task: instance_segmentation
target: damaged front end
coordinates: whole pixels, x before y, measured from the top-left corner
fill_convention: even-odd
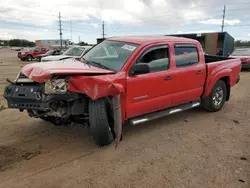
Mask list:
[[[8,107],[18,109],[21,111],[27,110],[28,114],[32,117],[39,118],[49,121],[56,125],[75,123],[91,126],[89,123],[89,102],[91,101],[105,98],[109,98],[112,102],[114,127],[116,147],[121,138],[122,128],[121,95],[124,91],[124,82],[125,74],[117,73],[118,74],[94,75],[87,75],[81,76],[75,75],[65,76],[61,75],[53,76],[45,82],[41,83],[35,82],[20,72],[15,81],[6,87],[4,93],[4,97],[8,102]]]

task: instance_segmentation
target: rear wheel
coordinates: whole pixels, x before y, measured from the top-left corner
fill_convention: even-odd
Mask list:
[[[106,99],[100,99],[98,100],[91,100],[89,103],[89,117],[90,127],[91,131],[93,134],[94,139],[97,145],[101,146],[105,146],[110,144],[114,140],[113,125],[111,116],[111,109]]]
[[[205,98],[202,100],[202,104],[203,108],[207,110],[207,111],[214,112],[219,111],[223,106],[226,100],[227,94],[227,88],[225,82],[221,80],[220,80],[218,81],[217,81],[209,96]]]

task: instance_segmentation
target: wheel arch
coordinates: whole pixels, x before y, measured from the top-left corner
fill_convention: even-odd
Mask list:
[[[230,77],[229,76],[226,76],[222,77],[218,80],[221,80],[225,82],[227,89],[227,93],[226,100],[227,102],[230,98],[231,91],[230,82]]]
[[[202,96],[202,98],[209,96],[209,95],[211,92],[214,86],[217,82],[218,81],[220,80],[224,81],[227,87],[227,96],[226,100],[228,101],[230,97],[230,87],[231,79],[230,81],[231,75],[231,69],[227,69],[222,71],[221,71],[216,74],[213,74],[211,78],[208,81],[205,86],[205,88],[204,92]]]

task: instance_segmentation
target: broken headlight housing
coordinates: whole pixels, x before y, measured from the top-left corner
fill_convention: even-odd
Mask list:
[[[34,81],[30,79],[21,72],[20,71],[17,75],[17,76],[14,81],[14,83],[33,83]]]
[[[68,82],[68,78],[56,77],[55,78],[51,78],[51,79],[45,82],[45,94],[63,94],[67,92]]]

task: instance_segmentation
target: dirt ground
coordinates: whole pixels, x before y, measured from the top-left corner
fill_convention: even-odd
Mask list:
[[[130,126],[124,127],[124,135],[123,140],[115,151],[114,145],[98,148],[94,143],[87,129],[80,126],[69,126],[57,127],[38,119],[31,118],[17,110],[9,109],[0,112],[0,188],[28,187],[35,188],[55,188],[92,187],[110,188],[121,187],[127,188],[131,187],[178,188],[250,188],[250,85],[250,72],[241,72],[241,82],[232,89],[232,96],[221,111],[216,113],[209,113],[199,109],[195,109],[177,114],[158,120],[136,126]],[[23,63],[16,56],[17,52],[1,49],[0,54],[0,93],[3,93],[6,78],[14,78]]]

